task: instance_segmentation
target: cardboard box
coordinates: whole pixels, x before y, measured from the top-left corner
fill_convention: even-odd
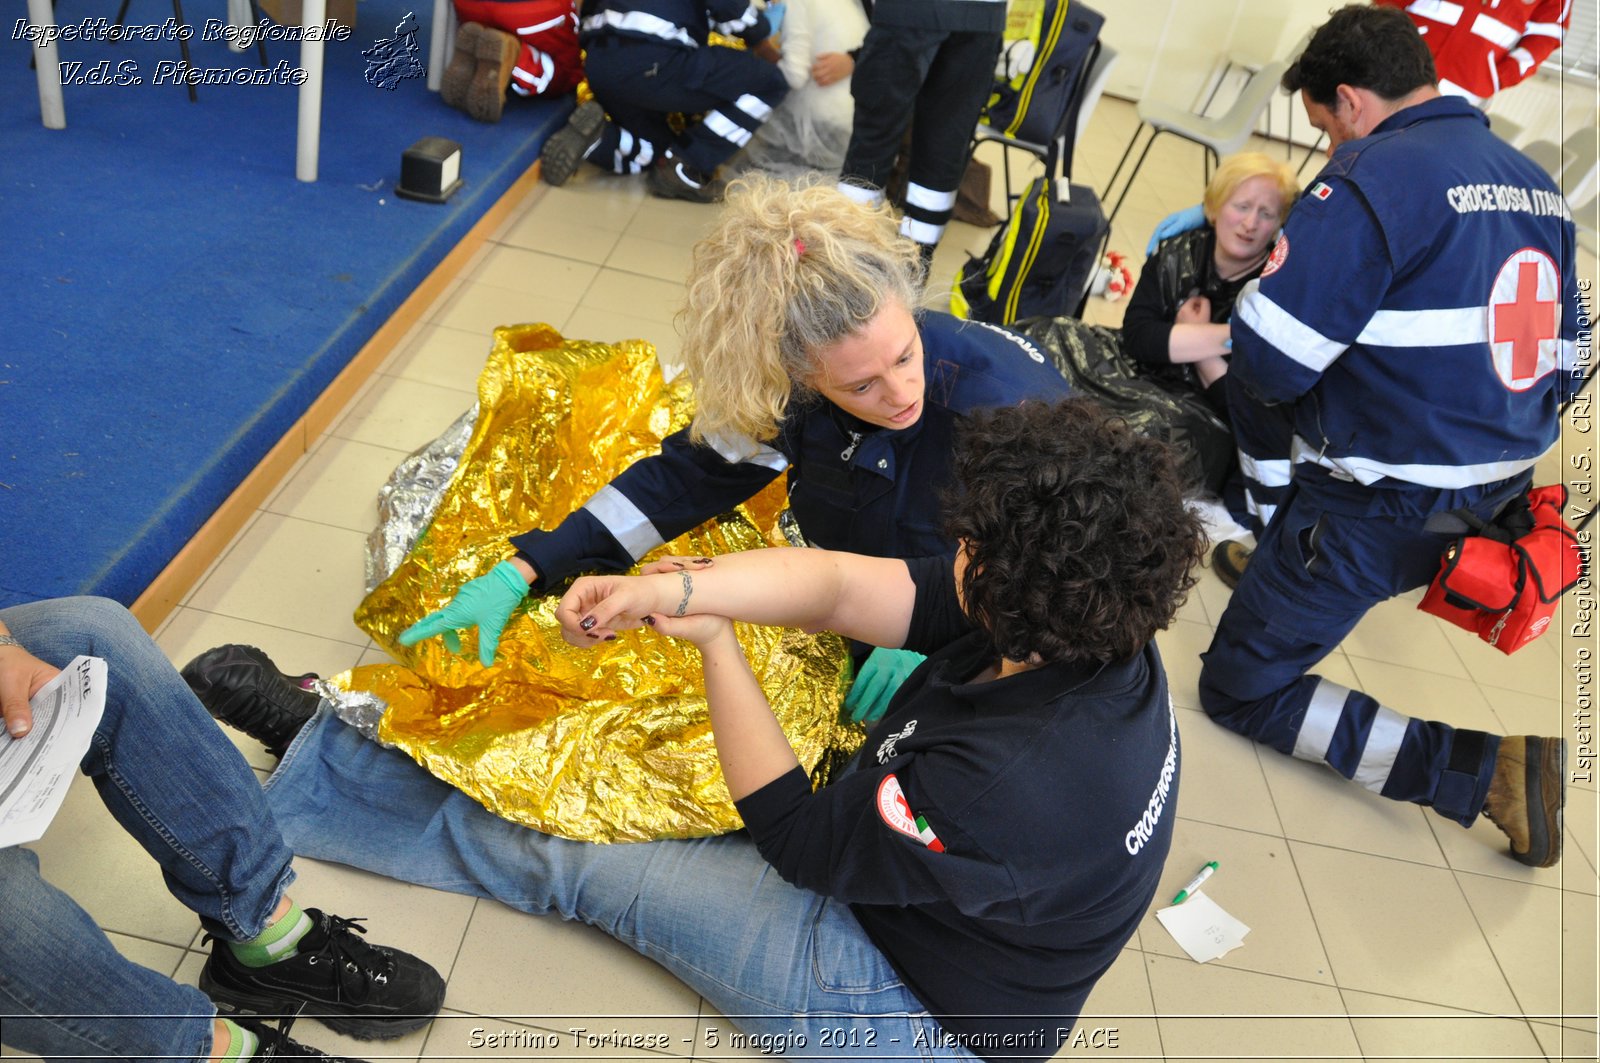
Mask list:
[[[258,0],[259,5],[264,14],[278,24],[288,26],[301,26],[302,0]],[[343,26],[354,28],[356,24],[356,0],[326,0],[326,17],[329,22],[336,20]]]

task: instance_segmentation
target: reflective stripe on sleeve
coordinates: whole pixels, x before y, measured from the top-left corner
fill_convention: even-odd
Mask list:
[[[1259,289],[1238,304],[1237,312],[1241,320],[1269,344],[1294,362],[1316,373],[1322,372],[1349,346],[1324,336],[1260,293]]]
[[[591,513],[635,560],[662,544],[664,540],[648,517],[630,500],[613,486],[607,485],[601,489],[584,504],[583,508]]]
[[[1381,310],[1374,314],[1356,340],[1360,344],[1393,347],[1437,347],[1488,343],[1488,320],[1486,307],[1414,310]]]

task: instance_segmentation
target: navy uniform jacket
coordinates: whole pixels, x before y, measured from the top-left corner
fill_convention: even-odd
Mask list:
[[[1169,849],[1177,798],[1180,746],[1163,667],[1153,643],[1123,663],[1046,665],[987,683],[968,681],[994,661],[985,636],[971,629],[958,604],[951,564],[941,558],[907,562],[918,591],[905,647],[932,655],[904,683],[846,771],[816,793],[798,768],[736,802],[759,852],[786,881],[849,904],[864,930],[951,1039],[984,1058],[1047,1059],[1062,1047],[1094,983],[1110,967],[1150,906]],[[916,1046],[879,1045],[884,1054],[906,1053]]]
[[[664,439],[660,454],[636,462],[551,531],[531,531],[510,540],[540,573],[539,590],[587,569],[627,569],[650,550],[749,499],[788,468],[790,472],[790,505],[808,541],[827,548],[890,557],[949,555],[954,546],[940,528],[939,491],[949,482],[953,432],[960,416],[976,408],[1013,405],[1025,399],[1053,400],[1068,395],[1067,383],[1032,344],[1009,331],[928,311],[917,320],[924,348],[926,400],[920,422],[901,432],[875,428],[855,420],[826,400],[791,404],[771,445],[742,438],[719,438],[695,446],[684,429]]]
[[[749,0],[586,0],[582,8],[580,39],[586,41],[603,33],[690,48],[705,46],[711,29],[727,37],[739,37],[749,45],[756,45],[770,35],[770,26],[764,14]]]
[[[1295,403],[1294,461],[1321,467],[1320,478],[1446,500],[1451,492],[1499,482],[1530,468],[1558,436],[1559,379],[1574,369],[1580,317],[1571,213],[1552,181],[1531,160],[1489,132],[1485,115],[1461,99],[1443,97],[1397,111],[1366,137],[1342,145],[1296,205],[1256,288],[1241,299],[1234,320],[1232,373],[1262,401]]]

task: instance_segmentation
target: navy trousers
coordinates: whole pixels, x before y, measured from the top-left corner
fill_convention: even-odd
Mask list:
[[[1487,520],[1508,500],[1527,490],[1529,473],[1496,484],[1457,491],[1382,492],[1335,480],[1318,467],[1301,464],[1257,547],[1205,654],[1199,688],[1203,709],[1221,725],[1297,758],[1323,761],[1339,773],[1384,796],[1431,806],[1446,817],[1469,826],[1482,810],[1497,753],[1500,737],[1405,715],[1367,695],[1310,673],[1310,669],[1344,639],[1371,606],[1432,581],[1450,535],[1425,530],[1428,513],[1467,507]]]
[[[745,144],[787,94],[789,85],[776,65],[747,52],[725,47],[685,48],[607,34],[587,42],[585,69],[592,90],[610,119],[599,141],[587,152],[587,160],[618,173],[638,172],[669,148],[684,163],[708,176]],[[704,115],[700,122],[691,121],[680,135],[667,123],[669,114]]]

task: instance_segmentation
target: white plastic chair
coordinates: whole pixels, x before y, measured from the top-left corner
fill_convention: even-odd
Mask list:
[[[1238,150],[1249,140],[1260,117],[1267,108],[1288,64],[1280,61],[1267,64],[1252,74],[1229,110],[1217,118],[1208,118],[1181,107],[1158,101],[1141,101],[1137,108],[1140,123],[1106,187],[1104,198],[1108,200],[1117,180],[1143,129],[1148,125],[1152,131],[1111,212],[1110,219],[1114,220],[1154,142],[1161,133],[1170,133],[1200,145],[1206,150],[1202,176],[1208,183],[1212,165],[1220,162],[1221,158]]]

